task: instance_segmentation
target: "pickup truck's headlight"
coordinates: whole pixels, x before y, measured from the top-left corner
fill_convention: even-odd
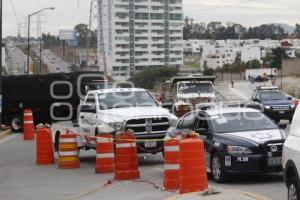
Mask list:
[[[122,131],[122,123],[118,122],[111,122],[113,123],[109,123],[107,124],[115,130],[115,132],[119,132]]]
[[[292,110],[293,109],[296,107],[295,104],[293,104],[290,106]]]
[[[232,146],[227,146],[227,150],[229,154],[251,154],[252,152],[248,147]]]
[[[174,116],[172,118],[171,116],[169,120],[170,122],[170,127],[176,127],[176,126],[178,122],[178,118]]]
[[[271,106],[264,106],[265,109],[270,110],[271,108]]]

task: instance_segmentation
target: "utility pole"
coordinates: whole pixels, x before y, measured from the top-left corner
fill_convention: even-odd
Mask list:
[[[106,56],[104,44],[104,40],[103,23],[103,14],[102,10],[103,4],[102,0],[98,0],[98,31],[97,29],[98,37],[97,35],[98,43],[97,47],[98,51],[97,53],[98,55],[98,63],[100,71],[101,69],[101,64],[103,64],[104,74],[106,77],[107,75],[107,69]]]
[[[0,0],[0,130],[2,130],[2,13],[3,7],[2,0]]]

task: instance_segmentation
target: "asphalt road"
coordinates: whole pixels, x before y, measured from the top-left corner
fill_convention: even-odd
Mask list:
[[[81,169],[65,170],[58,169],[57,165],[43,166],[35,166],[35,142],[31,141],[24,142],[21,133],[2,140],[0,140],[0,199],[10,200],[23,199],[37,200],[44,199],[48,200],[56,199],[60,200],[69,199],[85,199],[89,200],[100,199],[110,200],[127,199],[133,200],[137,199],[150,200],[158,200],[177,195],[177,192],[165,192],[161,191],[156,187],[161,187],[163,183],[163,158],[161,154],[157,155],[139,155],[139,165],[141,173],[141,178],[140,182],[127,181],[123,182],[114,181],[110,183],[113,177],[113,174],[102,175],[94,173],[95,161],[95,151],[81,151]],[[225,184],[217,184],[209,180],[210,185],[232,190],[240,190],[261,195],[274,200],[282,200],[286,199],[286,189],[283,182],[281,174],[269,174],[267,175],[235,176],[231,177],[229,182]]]

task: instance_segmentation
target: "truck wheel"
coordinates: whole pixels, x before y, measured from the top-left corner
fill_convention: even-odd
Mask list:
[[[22,130],[23,119],[22,118],[20,115],[16,115],[12,116],[12,117],[10,121],[10,125],[12,129],[13,132],[21,132]]]

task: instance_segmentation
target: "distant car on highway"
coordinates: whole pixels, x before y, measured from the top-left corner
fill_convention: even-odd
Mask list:
[[[219,183],[226,181],[229,175],[235,173],[257,173],[278,172],[282,171],[281,163],[282,151],[282,146],[286,137],[285,132],[278,127],[275,123],[258,110],[249,108],[231,107],[225,108],[214,108],[206,110],[200,110],[188,113],[180,119],[177,125],[177,130],[191,130],[199,133],[205,144],[206,167],[211,171],[213,179]]]
[[[253,94],[252,99],[253,102],[259,103],[265,114],[272,119],[277,123],[278,123],[282,120],[287,120],[292,121],[296,106],[292,100],[292,98],[288,97],[281,91],[280,91],[278,87],[271,86],[269,87],[258,87],[255,93]]]
[[[300,181],[299,177],[300,171],[300,108],[298,108],[295,113],[295,114],[291,127],[289,135],[286,140],[284,144],[283,151],[283,161],[284,177],[286,185],[288,189],[288,200],[300,200]]]

